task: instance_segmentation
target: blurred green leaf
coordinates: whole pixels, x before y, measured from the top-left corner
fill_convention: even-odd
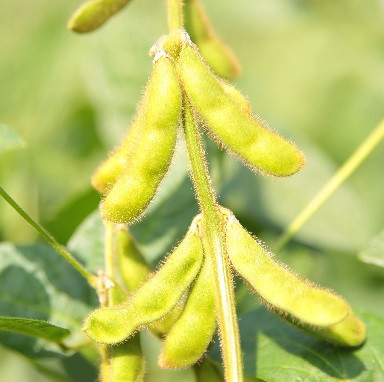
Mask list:
[[[0,317],[0,330],[5,331],[18,333],[34,337],[41,338],[54,342],[60,342],[64,338],[70,334],[70,330],[57,326],[45,321],[33,319],[28,319],[17,317]]]
[[[345,381],[368,382],[384,380],[383,356],[384,352],[384,338],[382,334],[384,330],[384,320],[366,312],[357,313],[367,326],[368,340],[358,349],[339,348],[322,342],[307,335],[282,320],[262,307],[241,317],[240,322],[240,328],[244,358],[245,371],[269,382],[296,381],[316,382],[323,381]],[[217,345],[212,352],[218,357]]]
[[[20,137],[10,128],[4,125],[0,125],[0,153],[9,150],[17,148],[22,148],[26,146],[26,144],[24,140]]]
[[[52,249],[46,245],[22,246],[17,246],[3,242],[0,246],[0,283],[1,287],[0,294],[0,315],[10,317],[20,317],[48,321],[55,325],[69,329],[72,333],[71,342],[81,342],[85,339],[80,329],[84,318],[97,304],[96,295],[83,278],[63,259]],[[41,340],[13,333],[0,332],[0,343],[25,355],[35,357],[64,354],[57,347]]]
[[[66,243],[76,229],[90,213],[94,211],[98,204],[101,197],[95,190],[89,188],[86,190],[77,194],[69,200],[57,211],[55,215],[48,220],[42,222],[43,226],[61,243]]]
[[[376,265],[380,267],[384,267],[384,231],[383,231],[376,235],[371,239],[366,247],[358,254],[358,258],[365,263],[372,264]]]
[[[88,216],[76,230],[68,242],[68,250],[72,253],[81,261],[90,272],[97,273],[99,270],[104,269],[104,240],[105,232],[103,223],[99,211],[97,210]]]

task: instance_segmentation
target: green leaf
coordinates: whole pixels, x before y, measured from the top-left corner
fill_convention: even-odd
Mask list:
[[[26,145],[25,141],[21,138],[10,128],[4,125],[0,125],[0,153],[6,151],[17,148],[22,148],[26,146]]]
[[[85,337],[81,330],[82,321],[89,312],[97,306],[97,298],[94,292],[83,278],[63,259],[52,249],[48,245],[17,246],[3,242],[0,246],[0,315],[8,317],[21,317],[32,319],[48,321],[57,326],[66,328],[73,333],[70,339],[72,343],[78,343],[84,341]],[[63,354],[57,346],[46,341],[14,333],[0,332],[0,343],[25,355],[36,357]]]
[[[358,254],[358,258],[362,261],[366,263],[376,265],[380,267],[384,267],[384,230],[378,234],[373,237],[369,242],[366,248],[365,248]]]
[[[57,326],[45,321],[33,319],[29,319],[17,317],[0,317],[0,330],[5,331],[18,333],[34,337],[41,338],[54,342],[60,342],[64,338],[70,334],[70,330]]]
[[[99,211],[97,210],[88,216],[76,230],[68,242],[68,250],[72,253],[81,261],[90,272],[97,273],[100,269],[104,269],[104,242],[105,230]]]
[[[42,225],[61,243],[66,243],[79,225],[89,214],[95,210],[101,198],[99,194],[94,190],[88,187],[86,190],[73,196],[63,204],[55,214],[55,215],[46,221],[42,221]]]
[[[241,317],[240,327],[245,368],[246,372],[270,382],[295,381],[317,382],[322,381],[341,381],[368,382],[384,380],[384,363],[382,357],[384,353],[384,338],[382,334],[384,330],[384,320],[369,313],[362,313],[358,314],[366,324],[368,332],[368,341],[356,350],[338,348],[320,341],[305,334],[282,320],[263,307]],[[213,352],[217,356],[217,347]]]

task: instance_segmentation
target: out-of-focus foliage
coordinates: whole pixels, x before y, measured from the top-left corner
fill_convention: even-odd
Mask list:
[[[289,180],[257,177],[207,141],[210,154],[210,165],[221,203],[232,209],[245,225],[272,246],[276,236],[368,134],[383,116],[384,90],[384,4],[378,0],[244,0],[240,2],[205,0],[204,4],[217,32],[239,57],[244,71],[235,84],[248,96],[254,110],[274,128],[301,145],[307,156],[307,168]],[[65,244],[81,221],[97,208],[99,196],[89,189],[89,179],[94,169],[125,133],[130,124],[151,66],[148,50],[161,34],[167,33],[165,1],[136,0],[104,27],[90,35],[80,36],[65,30],[66,21],[80,1],[17,0],[9,1],[2,0],[0,7],[0,123],[11,127],[28,145],[22,150],[10,150],[0,153],[0,183],[26,210],[39,219]],[[384,225],[384,181],[382,176],[384,147],[382,143],[348,181],[307,224],[296,238],[301,241],[276,254],[304,275],[339,292],[358,308],[383,317],[384,272],[381,268],[358,262],[356,255]],[[181,144],[178,148],[178,160],[165,179],[147,218],[134,227],[133,232],[148,260],[154,263],[183,236],[197,207],[187,174],[185,153]],[[26,270],[35,269],[37,273],[29,276],[35,284],[42,282],[41,261],[49,256],[56,262],[56,254],[44,247],[40,255],[29,253],[38,247],[6,247],[9,257],[2,255],[0,276],[5,278],[10,268],[18,276],[26,274]],[[35,233],[4,203],[0,201],[0,240],[32,244],[36,239]],[[96,243],[84,242],[78,232],[70,241],[70,248],[95,269],[102,263],[102,238]],[[160,376],[155,366],[159,342],[146,334],[143,341],[149,364],[148,379],[170,381],[176,375],[164,370]],[[84,371],[83,382],[95,377],[80,358],[72,357],[59,365],[58,375],[70,375],[74,367]],[[256,307],[255,298],[239,288],[239,309],[247,313]],[[40,365],[40,372],[46,375],[57,369],[57,365]],[[18,378],[23,381],[34,380],[28,366],[21,364],[28,371]],[[191,372],[177,373],[177,380],[192,380]],[[95,217],[81,227],[86,230],[99,223]],[[7,305],[2,301],[1,315],[11,315]],[[0,366],[0,376],[9,375],[4,361]],[[288,347],[279,347],[282,354],[297,354]],[[22,266],[13,263],[26,255],[29,260]],[[43,350],[32,345],[28,349],[35,353]],[[30,317],[46,319],[50,316],[30,314]],[[261,352],[260,367],[265,361]]]

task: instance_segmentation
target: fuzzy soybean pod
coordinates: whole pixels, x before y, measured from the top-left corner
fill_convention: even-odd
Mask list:
[[[212,286],[212,267],[210,258],[205,257],[201,270],[198,277],[192,287],[181,316],[171,329],[166,338],[163,344],[162,351],[159,358],[159,366],[165,368],[180,368],[187,367],[195,363],[202,357],[208,346],[213,336],[216,324],[215,303],[214,292]]]
[[[225,91],[218,80],[212,73],[199,54],[196,48],[186,41],[181,50],[179,58],[179,72],[187,95],[193,106],[197,110],[210,133],[225,147],[233,154],[242,160],[253,169],[258,169],[265,173],[277,176],[287,176],[296,173],[303,165],[305,161],[303,154],[298,150],[296,146],[268,128],[259,120],[244,112],[238,105]]]
[[[127,5],[130,0],[90,0],[82,5],[74,14],[68,22],[68,29],[80,33],[85,33],[93,31],[101,26],[111,17]]]
[[[101,206],[102,216],[107,220],[118,223],[128,223],[138,218],[149,204],[153,197],[171,162],[176,143],[177,131],[181,109],[181,92],[174,64],[168,57],[162,56],[155,61],[153,69],[139,112],[137,123],[141,125],[142,131],[136,145],[136,149],[133,156],[130,160],[127,172],[120,177],[105,198]]]
[[[112,346],[111,349],[111,355],[108,373],[108,378],[104,381],[113,382],[141,382],[144,380],[145,366],[145,362],[141,351],[140,338],[140,334],[137,333],[127,341],[121,344]]]
[[[127,289],[132,292],[136,291],[146,280],[149,276],[152,270],[139,250],[136,245],[133,237],[124,225],[120,225],[117,231],[116,246],[117,262],[121,277]],[[180,316],[183,309],[183,304],[178,303],[172,310],[159,320],[150,324],[148,328],[154,333],[160,336],[168,332]]]
[[[193,224],[182,241],[167,259],[163,266],[124,303],[115,307],[99,309],[90,314],[85,321],[83,329],[90,338],[97,342],[107,344],[116,344],[131,336],[135,331],[144,325],[159,319],[169,312],[177,303],[198,273],[202,263],[203,251],[199,235],[196,231],[195,223]]]
[[[325,327],[339,323],[351,313],[350,307],[342,298],[330,291],[315,285],[297,276],[282,265],[275,261],[269,253],[247,232],[229,211],[225,212],[227,222],[226,241],[229,258],[234,268],[249,284],[262,299],[269,308],[280,315],[287,315],[294,322],[303,323],[317,327]]]
[[[225,93],[235,102],[242,112],[243,112],[251,116],[252,114],[251,106],[247,97],[242,94],[237,88],[228,82],[223,80],[220,80],[220,84],[222,87]]]
[[[132,158],[137,147],[137,144],[142,130],[141,125],[137,123],[133,123],[128,132],[121,145],[111,153],[109,157],[97,168],[91,179],[92,186],[98,191],[103,194],[107,194],[116,182],[128,168],[130,158]]]
[[[193,42],[197,44],[201,53],[207,62],[218,75],[223,78],[232,79],[239,75],[240,71],[240,65],[238,60],[234,54],[227,45],[222,42],[215,32],[199,0],[186,0],[184,4],[184,13],[185,27]]]
[[[288,317],[284,317],[290,322],[305,332],[320,339],[324,340],[338,346],[347,347],[355,347],[361,345],[366,339],[366,329],[364,323],[356,316],[351,312],[347,317],[337,324],[324,327],[316,327],[302,323],[293,321]]]
[[[142,382],[143,380],[145,369],[145,361],[141,349],[140,334],[137,333],[124,343],[108,347],[102,344],[101,346],[105,347],[103,355],[107,357],[101,365],[100,373],[101,381],[106,382]],[[124,301],[126,297],[120,288],[115,285],[108,289],[108,306],[111,307]]]
[[[139,286],[147,279],[151,272],[151,269],[141,253],[138,249],[131,234],[128,231],[125,226],[120,226],[117,231],[116,246],[117,262],[120,273],[125,285],[129,291],[136,291]]]

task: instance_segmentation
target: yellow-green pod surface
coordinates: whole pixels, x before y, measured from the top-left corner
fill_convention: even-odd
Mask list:
[[[347,317],[337,324],[325,327],[313,327],[313,326],[295,322],[286,317],[287,320],[296,326],[309,334],[338,346],[349,347],[355,347],[361,345],[366,339],[366,329],[364,323],[351,312]]]
[[[117,261],[120,273],[121,276],[126,288],[130,291],[136,291],[148,277],[152,271],[150,267],[136,245],[132,236],[125,227],[120,226],[117,233],[116,244]],[[159,320],[152,323],[147,327],[154,333],[159,336],[168,332],[180,316],[184,306],[182,303],[178,303],[172,310]]]
[[[145,369],[145,363],[141,348],[140,335],[141,334],[137,333],[122,344],[116,345],[108,348],[106,352],[108,356],[107,361],[102,363],[101,374],[102,376],[101,381],[110,382],[142,382],[143,380]],[[108,289],[108,306],[112,307],[125,301],[127,297],[122,291],[121,288],[115,285]]]
[[[201,53],[207,62],[218,75],[224,78],[231,79],[235,78],[240,72],[240,65],[238,60],[232,51],[219,38],[214,31],[202,6],[198,0],[186,0],[183,7],[184,13],[185,27],[191,38],[197,45]]]
[[[242,94],[237,88],[228,82],[221,79],[220,83],[223,89],[228,96],[237,104],[241,111],[249,115],[253,115],[252,114],[251,106],[247,97]]]
[[[115,150],[109,156],[96,170],[91,179],[91,183],[94,188],[101,193],[104,194],[108,193],[118,179],[128,168],[129,164],[129,160],[134,155],[140,135],[141,129],[141,124],[134,123],[129,130],[127,135],[124,139],[122,144]]]
[[[302,279],[291,272],[284,266],[276,262],[272,257],[239,223],[232,214],[226,213],[227,219],[227,232],[226,241],[229,258],[236,271],[246,280],[264,301],[266,305],[278,314],[290,316],[293,321],[297,321],[318,327],[324,327],[337,324],[347,317],[351,311],[349,305],[340,297],[328,290],[322,288]]]
[[[210,342],[214,333],[216,323],[215,306],[215,300],[212,285],[212,273],[210,259],[205,257],[200,273],[193,286],[187,299],[183,313],[179,319],[170,330],[163,344],[162,351],[159,358],[159,366],[165,368],[180,368],[187,367],[195,363],[201,358]]]
[[[202,263],[203,251],[199,235],[193,225],[183,240],[167,259],[163,266],[124,303],[115,307],[99,309],[90,314],[85,321],[83,329],[92,340],[106,344],[115,344],[123,341],[130,336],[139,328],[144,325],[159,319],[169,312],[176,304],[197,275]]]
[[[302,167],[305,161],[303,154],[293,144],[263,125],[260,121],[241,110],[238,105],[224,90],[219,81],[205,64],[195,48],[186,42],[180,52],[179,61],[179,72],[186,92],[191,103],[201,116],[208,129],[223,145],[253,169],[258,169],[266,173],[277,176],[286,176],[294,174]]]
[[[106,197],[101,205],[103,218],[118,223],[128,223],[139,217],[151,201],[170,164],[176,143],[177,130],[181,109],[181,93],[176,71],[173,62],[168,58],[163,56],[156,61],[145,93],[137,122],[142,128],[135,152],[129,163],[129,170],[119,178]]]
[[[71,18],[68,23],[68,29],[80,33],[85,33],[90,32],[98,28],[104,24],[109,18],[119,11],[128,4],[129,0],[91,0],[82,5],[74,14]]]
[[[123,227],[118,227],[116,242],[117,250],[117,261],[120,272],[125,285],[129,291],[135,291],[147,278],[151,272],[151,269],[138,249],[131,234]]]
[[[121,344],[112,346],[110,350],[110,361],[106,371],[104,371],[105,378],[101,381],[116,382],[141,382],[144,380],[145,366],[145,362],[142,354],[140,340],[140,334],[137,333],[127,341]]]

